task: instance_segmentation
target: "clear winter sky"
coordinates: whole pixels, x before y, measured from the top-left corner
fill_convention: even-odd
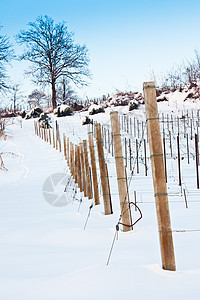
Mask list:
[[[194,55],[194,49],[200,50],[200,0],[172,0],[164,1],[153,0],[149,1],[141,0],[49,0],[0,0],[0,23],[3,27],[1,31],[11,37],[13,44],[14,40],[13,36],[17,34],[20,29],[25,29],[28,22],[33,21],[40,15],[47,15],[53,18],[55,22],[66,21],[69,31],[73,31],[75,35],[75,41],[80,44],[85,44],[89,50],[90,58],[90,68],[93,75],[90,86],[86,89],[79,92],[83,96],[96,97],[104,94],[116,92],[116,89],[124,91],[137,89],[142,90],[142,85],[144,81],[153,80],[152,73],[153,71],[156,75],[165,73],[184,60],[191,59]],[[25,91],[27,87],[22,75],[23,64],[19,62],[15,62],[11,71],[14,81],[22,83]]]

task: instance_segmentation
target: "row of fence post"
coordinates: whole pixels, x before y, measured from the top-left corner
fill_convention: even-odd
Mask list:
[[[56,122],[55,129],[51,128],[46,125],[42,125],[38,122],[34,122],[35,134],[51,145],[61,153],[62,150],[71,174],[80,191],[84,193],[84,197],[88,197],[88,199],[94,199],[94,204],[96,205],[100,204],[100,197],[102,197],[104,205],[104,211],[105,215],[113,214],[113,207],[111,197],[108,168],[104,153],[102,130],[101,124],[97,122],[94,126],[94,132],[88,132],[88,142],[85,140],[75,146],[64,133],[63,136],[63,143],[61,140],[61,136],[58,123]],[[124,158],[122,152],[122,147],[118,115],[117,111],[110,114],[112,128],[113,144],[115,155],[117,178],[121,210],[123,230],[128,231],[132,229],[131,213],[129,207],[129,197],[127,181],[127,177],[124,164]],[[94,140],[96,141],[97,155],[97,159],[99,166],[100,180],[98,180],[95,149]],[[99,188],[101,184],[102,195],[100,195]]]
[[[144,83],[145,103],[147,114],[149,137],[155,197],[157,210],[158,223],[162,260],[163,268],[167,270],[176,270],[171,226],[170,221],[170,215],[169,211],[164,160],[158,113],[157,108],[155,86],[154,82]],[[93,181],[93,190],[98,188],[98,183],[94,180],[97,175],[94,164],[95,160],[95,155],[92,151],[94,148],[93,137],[93,133],[89,132],[89,139],[90,160],[92,168],[90,169],[87,147],[87,141],[83,140],[79,145],[75,145],[67,139],[67,146],[65,135],[63,139],[64,145],[64,154],[72,176],[80,189],[89,199],[93,198],[91,180],[91,173]],[[132,229],[132,224],[128,188],[127,179],[121,140],[120,127],[118,112],[115,111],[110,113],[114,153],[115,157],[117,178],[120,202],[122,222],[118,223],[123,225],[124,232]],[[105,214],[113,214],[108,172],[108,167],[105,160],[104,154],[102,132],[100,123],[94,124],[97,149],[101,183]],[[49,138],[46,126],[42,127],[38,122],[35,122],[35,133],[51,144],[51,136],[52,132],[49,128]],[[60,132],[56,123],[56,138],[53,131],[53,145],[57,150],[59,145],[59,151],[61,151],[61,147]],[[97,192],[95,196],[99,198]]]

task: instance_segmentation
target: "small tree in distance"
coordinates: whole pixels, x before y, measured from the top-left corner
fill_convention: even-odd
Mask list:
[[[67,79],[63,77],[59,83],[57,90],[57,103],[61,104],[65,104],[69,105],[77,100],[78,97],[76,93],[71,87]]]
[[[37,106],[40,106],[45,99],[46,101],[46,94],[37,90],[36,88],[35,90],[33,90],[31,94],[28,95],[28,102],[30,107],[35,106],[33,107]]]
[[[73,34],[69,32],[64,22],[55,24],[52,18],[45,16],[44,17],[40,16],[33,22],[29,23],[29,29],[20,31],[16,38],[19,44],[25,44],[26,48],[24,52],[20,57],[21,60],[26,60],[32,63],[32,66],[27,73],[32,75],[34,81],[38,84],[50,84],[52,93],[52,105],[54,109],[56,106],[56,84],[59,78],[64,76],[78,86],[87,85],[87,78],[89,74],[88,64],[89,62],[86,45],[82,46],[74,43]]]

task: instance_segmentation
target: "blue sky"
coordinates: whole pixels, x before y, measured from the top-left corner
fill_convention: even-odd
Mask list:
[[[37,16],[45,14],[53,18],[55,22],[66,21],[69,31],[73,31],[75,35],[75,41],[88,47],[91,61],[90,66],[92,74],[92,79],[89,87],[79,91],[80,95],[92,97],[96,97],[104,94],[116,92],[116,89],[123,91],[128,90],[141,90],[144,81],[152,80],[152,70],[157,75],[163,74],[185,60],[190,59],[194,56],[194,49],[200,50],[200,20],[199,16],[200,6],[200,1],[193,0],[189,1],[159,1],[155,0],[149,1],[142,0],[138,1],[130,0],[59,0],[55,1],[47,0],[37,0],[31,1],[17,0],[0,0],[0,23],[3,27],[2,32],[10,36],[14,44],[13,36],[18,33],[20,29],[26,28],[27,23],[35,20]],[[25,91],[33,88],[23,78],[23,69],[26,64],[15,62],[12,69],[10,71],[12,78],[23,83]]]

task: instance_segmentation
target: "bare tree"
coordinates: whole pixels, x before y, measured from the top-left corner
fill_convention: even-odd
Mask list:
[[[41,105],[44,100],[46,100],[46,94],[37,90],[36,88],[29,96],[28,94],[28,102],[30,107],[35,106],[33,107]]]
[[[59,81],[59,83],[57,91],[57,102],[59,103],[66,104],[70,105],[71,103],[76,101],[78,97],[74,90],[72,89],[69,83],[69,79],[68,81],[65,77],[62,77],[61,81]]]
[[[15,113],[18,108],[19,110],[19,106],[23,105],[24,101],[24,97],[25,98],[22,90],[21,89],[21,85],[18,83],[14,83],[9,86],[9,90],[8,91],[11,96],[11,107]]]
[[[17,41],[21,44],[25,44],[26,48],[23,55],[20,56],[20,59],[28,61],[32,63],[32,67],[27,73],[32,75],[36,83],[45,84],[50,84],[52,92],[52,103],[54,109],[56,106],[56,84],[59,78],[65,76],[70,80],[71,80],[78,86],[86,85],[87,84],[86,80],[89,75],[88,64],[89,62],[86,45],[82,46],[74,43],[73,34],[69,32],[64,22],[55,24],[52,18],[45,16],[44,17],[40,16],[33,22],[29,23],[29,29],[20,31],[20,34],[17,35]]]
[[[0,91],[2,91],[7,88],[8,88],[8,85],[6,83],[7,76],[6,75],[6,66],[9,62],[14,56],[14,53],[8,37],[5,36],[7,35],[2,35],[0,31]],[[0,30],[1,32],[1,28],[0,26]]]

